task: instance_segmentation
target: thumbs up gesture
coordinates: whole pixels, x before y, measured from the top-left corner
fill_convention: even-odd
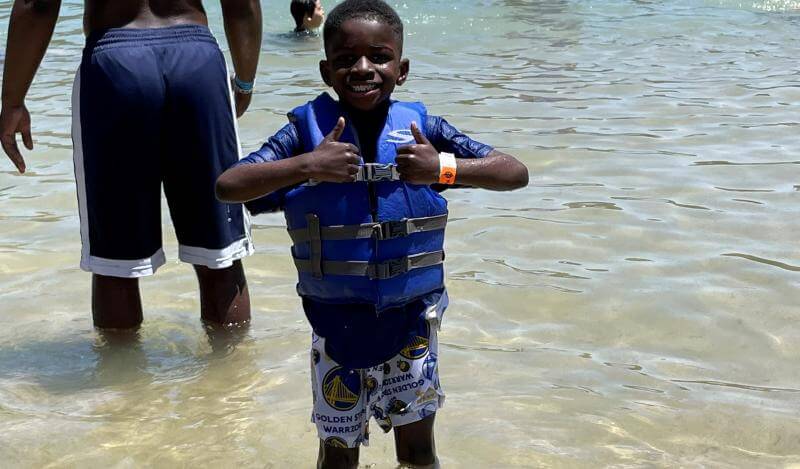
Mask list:
[[[439,155],[437,151],[418,127],[416,123],[412,122],[410,130],[415,140],[415,144],[408,145],[397,148],[396,164],[401,180],[411,184],[432,184],[438,182],[439,178]]]
[[[311,179],[316,182],[354,182],[361,161],[358,148],[352,144],[338,141],[344,131],[345,125],[344,117],[340,117],[332,130],[313,151],[309,159]]]

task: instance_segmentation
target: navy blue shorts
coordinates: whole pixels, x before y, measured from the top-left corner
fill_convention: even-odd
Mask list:
[[[224,204],[216,199],[214,191],[216,178],[241,157],[225,59],[208,28],[196,24],[154,29],[113,29],[92,34],[88,38],[73,90],[73,129],[74,158],[81,225],[82,250],[81,268],[98,274],[119,277],[137,277],[151,274],[165,262],[161,237],[161,189],[162,183],[179,244],[179,257],[183,262],[215,268],[229,267],[234,261],[252,253],[248,219],[241,204]]]

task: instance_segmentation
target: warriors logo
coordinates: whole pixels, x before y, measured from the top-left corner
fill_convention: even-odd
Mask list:
[[[325,376],[322,383],[323,395],[326,403],[334,409],[341,411],[349,410],[354,408],[360,397],[360,390],[361,379],[359,374],[346,370],[339,366],[331,369]]]
[[[342,438],[336,437],[330,437],[324,440],[325,447],[326,446],[337,448],[346,448],[348,447],[346,442]]]
[[[422,366],[422,370],[425,378],[432,381],[437,368],[437,354],[431,353],[425,359]]]
[[[429,327],[427,321],[424,322],[424,327],[420,327],[417,334],[408,345],[400,351],[400,355],[410,360],[413,360],[421,358],[427,354],[429,342]]]
[[[398,360],[397,363],[398,368],[403,372],[407,372],[410,368],[410,364],[407,362],[402,360]]]
[[[388,413],[392,414],[401,415],[405,414],[407,411],[408,404],[396,398],[392,398],[389,404]]]

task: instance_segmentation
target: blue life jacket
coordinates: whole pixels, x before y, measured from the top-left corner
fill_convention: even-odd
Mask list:
[[[397,173],[393,166],[398,147],[415,143],[409,129],[413,121],[422,129],[428,113],[422,103],[405,103],[393,101],[390,105],[385,124],[377,141],[376,163],[362,165],[360,173],[365,180],[349,183],[310,183],[295,187],[286,194],[284,208],[288,231],[293,241],[292,252],[299,275],[297,290],[301,296],[328,303],[371,303],[379,310],[404,304],[443,287],[443,245],[447,211],[447,201],[427,185],[408,184],[397,180]],[[357,144],[357,133],[336,100],[324,93],[313,101],[295,109],[288,115],[298,129],[305,153],[313,151],[333,128],[340,116],[345,116],[347,125],[339,141]],[[371,196],[369,186],[375,186]]]

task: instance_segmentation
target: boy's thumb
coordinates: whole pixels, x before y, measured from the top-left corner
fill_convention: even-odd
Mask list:
[[[411,122],[411,132],[414,137],[416,144],[429,144],[429,141],[418,127],[416,122]]]
[[[338,141],[342,134],[345,127],[345,121],[344,117],[339,117],[336,124],[329,134],[323,139],[330,142],[334,141]]]

